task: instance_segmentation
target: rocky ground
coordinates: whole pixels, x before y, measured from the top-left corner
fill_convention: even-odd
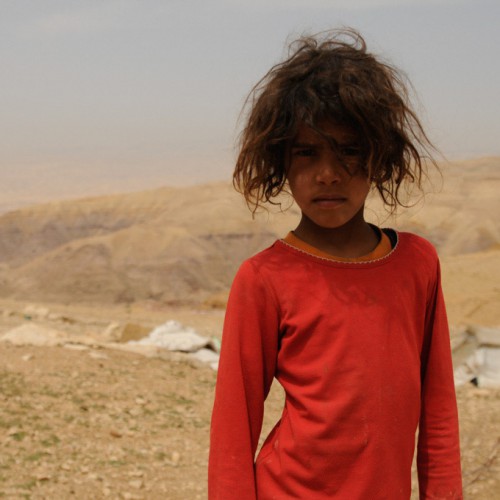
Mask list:
[[[214,371],[179,354],[166,354],[161,358],[150,358],[131,353],[89,345],[84,346],[72,345],[52,347],[17,346],[0,342],[0,498],[25,499],[151,499],[190,500],[206,498],[206,470],[210,416],[216,375]],[[488,500],[500,497],[500,390],[477,388],[471,385],[458,389],[465,492],[467,499]],[[219,336],[222,319],[221,311],[157,310],[106,310],[65,307],[50,319],[38,320],[47,324],[57,321],[72,334],[97,333],[111,320],[122,321],[133,319],[147,325],[158,324],[169,319],[176,319],[208,336]],[[0,334],[18,324],[37,319],[13,313],[22,309],[19,304],[0,304],[6,312],[0,322]],[[281,410],[282,395],[276,387],[268,400],[264,434],[278,417]]]

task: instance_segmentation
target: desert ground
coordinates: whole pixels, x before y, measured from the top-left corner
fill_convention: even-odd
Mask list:
[[[209,437],[209,427],[216,372],[206,365],[194,362],[183,354],[166,352],[160,357],[150,357],[100,346],[97,338],[111,321],[152,326],[173,318],[209,337],[219,337],[224,311],[217,309],[110,307],[106,308],[44,304],[54,319],[33,318],[23,314],[26,305],[16,301],[1,301],[2,315],[1,332],[21,323],[34,323],[67,331],[69,340],[80,335],[96,337],[95,344],[80,345],[70,343],[59,346],[18,346],[0,342],[0,382],[2,402],[0,413],[0,439],[3,445],[0,460],[0,498],[49,499],[90,498],[195,500],[206,498],[206,471]],[[490,500],[500,496],[500,389],[478,388],[470,384],[458,388],[465,498]],[[274,387],[266,405],[264,436],[280,415],[283,395],[278,387]]]
[[[125,195],[54,202],[0,214],[0,336],[22,325],[45,327],[62,335],[52,345],[0,342],[0,441],[0,498],[25,499],[205,499],[210,416],[217,372],[185,354],[160,350],[140,353],[124,349],[124,342],[104,343],[110,325],[127,326],[139,335],[169,320],[176,320],[210,339],[220,339],[227,291],[238,262],[292,228],[298,212],[292,207],[285,216],[262,215],[253,222],[245,207],[225,184],[184,188],[169,188]],[[446,189],[398,218],[398,229],[420,232],[435,244],[441,256],[444,289],[452,332],[466,325],[500,326],[500,232],[499,208],[500,158],[458,163],[445,173]],[[460,417],[465,499],[491,500],[500,497],[500,388],[484,388],[468,384],[457,388]],[[278,386],[274,386],[267,401],[263,437],[281,414],[283,395]],[[392,220],[374,209],[372,218],[383,225],[393,225]]]

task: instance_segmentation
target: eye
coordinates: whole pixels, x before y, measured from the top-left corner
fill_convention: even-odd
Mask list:
[[[315,155],[317,151],[313,148],[294,148],[292,151],[293,156],[306,157],[311,157]]]
[[[361,148],[358,146],[354,146],[348,145],[350,146],[341,146],[339,149],[340,154],[345,157],[357,157],[361,156]]]

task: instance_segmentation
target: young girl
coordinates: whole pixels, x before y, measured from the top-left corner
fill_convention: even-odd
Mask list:
[[[370,189],[376,189],[389,208],[402,204],[400,190],[406,181],[419,185],[430,143],[408,102],[405,86],[397,71],[367,52],[364,40],[352,30],[328,35],[327,39],[300,38],[288,60],[274,67],[255,88],[234,175],[235,184],[255,208],[287,189],[303,213],[298,227],[284,238],[242,264],[234,280],[226,313],[212,422],[209,467],[209,496],[210,500],[331,499],[354,500],[409,499],[411,494],[411,467],[418,427],[417,459],[421,499],[462,499],[457,415],[447,321],[441,289],[438,256],[430,243],[415,235],[377,227],[364,221],[364,204]],[[274,377],[283,386],[286,396],[283,414],[254,460],[262,424],[264,403]]]

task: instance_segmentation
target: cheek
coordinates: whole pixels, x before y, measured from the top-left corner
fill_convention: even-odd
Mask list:
[[[296,185],[300,183],[299,178],[299,176],[295,170],[291,169],[287,171],[286,176],[287,183],[291,190],[293,190],[294,189]]]
[[[357,178],[354,187],[353,185],[353,190],[357,195],[357,197],[362,198],[366,198],[370,192],[372,185],[368,178],[363,177],[361,178]]]
[[[313,181],[314,177],[314,170],[305,166],[297,166],[297,168],[290,168],[286,175],[287,175],[287,180],[290,186],[302,186],[307,185]]]
[[[287,179],[288,185],[292,194],[294,198],[299,198],[305,195],[309,190],[308,186],[310,185],[310,180],[307,175],[303,171],[299,174],[294,174],[290,175]]]

